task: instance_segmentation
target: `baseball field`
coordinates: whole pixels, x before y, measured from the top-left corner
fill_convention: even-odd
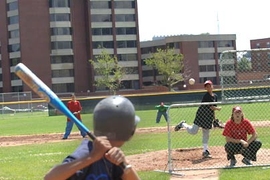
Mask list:
[[[82,139],[79,135],[78,129],[74,127],[70,138],[66,140],[61,140],[64,130],[66,121],[66,117],[61,115],[57,116],[42,116],[33,114],[29,115],[19,114],[12,116],[0,115],[0,180],[26,179],[31,180],[42,179],[46,172],[55,165],[61,163],[64,158],[73,152],[80,143]],[[168,180],[172,177],[167,173],[161,172],[167,169],[167,160],[168,138],[166,128],[167,125],[163,118],[159,124],[155,124],[156,110],[150,110],[146,111],[137,111],[137,114],[141,119],[134,137],[128,142],[122,148],[130,162],[138,172],[142,180],[150,180],[154,179],[159,180]],[[246,179],[267,180],[270,176],[270,168],[266,167],[248,167],[244,168],[224,169],[218,169],[218,179],[222,180],[235,179],[239,180]],[[83,122],[91,131],[92,127],[92,114],[82,114]],[[270,149],[269,137],[261,137],[264,149]],[[262,131],[269,131],[269,127],[258,128],[259,135],[265,133]],[[225,142],[224,138],[220,137],[220,143]],[[193,137],[200,139],[201,135],[193,136]],[[268,112],[268,106],[265,106],[265,112]],[[189,147],[190,143],[183,146]],[[256,118],[251,115],[250,119]],[[180,177],[179,179],[184,179]]]

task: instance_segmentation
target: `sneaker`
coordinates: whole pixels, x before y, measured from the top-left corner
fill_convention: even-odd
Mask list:
[[[230,167],[234,167],[235,166],[237,162],[236,159],[231,159],[230,162]]]
[[[183,129],[183,123],[186,123],[186,121],[182,120],[184,121],[182,121],[177,125],[175,126],[174,130],[177,131],[179,131],[182,127]]]
[[[207,150],[205,151],[204,151],[202,155],[204,159],[205,158],[211,158],[212,157],[209,151]]]
[[[242,163],[244,163],[246,165],[252,165],[252,164],[249,159],[245,158],[242,159]]]
[[[63,137],[62,140],[66,140],[67,138],[68,137]]]

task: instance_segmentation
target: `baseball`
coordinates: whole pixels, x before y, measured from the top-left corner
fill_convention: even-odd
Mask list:
[[[195,79],[191,78],[190,77],[189,82],[190,85],[194,85],[195,83]]]

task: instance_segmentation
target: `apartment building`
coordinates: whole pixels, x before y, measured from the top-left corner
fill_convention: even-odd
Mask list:
[[[219,58],[221,53],[226,50],[236,50],[236,34],[213,35],[207,34],[203,34],[201,35],[181,35],[177,36],[157,37],[151,41],[147,41],[141,42],[142,74],[143,85],[147,86],[154,83],[158,83],[162,78],[157,72],[150,68],[145,65],[144,60],[159,49],[164,49],[167,47],[175,49],[176,53],[180,53],[184,55],[184,70],[186,78],[184,82],[178,84],[178,89],[189,89],[201,87],[203,82],[207,80],[211,80],[215,85],[220,85],[219,70]],[[188,79],[192,77],[197,82],[192,86],[188,86]],[[233,61],[231,65],[235,64]]]
[[[56,93],[66,93],[73,92],[78,93],[105,90],[105,88],[95,89],[94,82],[96,77],[89,60],[95,58],[101,51],[100,47],[104,47],[108,53],[117,57],[120,63],[128,72],[124,78],[122,86],[123,89],[140,89],[142,85],[139,35],[138,24],[138,19],[137,0],[31,0],[1,0],[0,3],[0,71],[0,92],[14,92],[31,91],[14,73],[14,66],[20,62],[25,64],[43,81]]]

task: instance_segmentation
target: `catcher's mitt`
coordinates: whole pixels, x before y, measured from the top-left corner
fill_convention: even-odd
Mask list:
[[[224,128],[224,124],[220,121],[218,120],[220,119],[217,119],[213,120],[213,127],[215,127],[223,129]]]

